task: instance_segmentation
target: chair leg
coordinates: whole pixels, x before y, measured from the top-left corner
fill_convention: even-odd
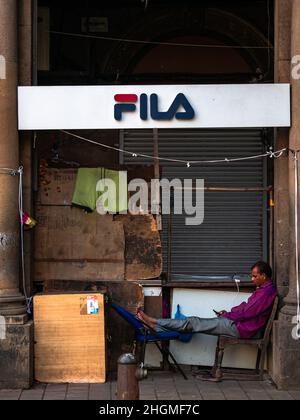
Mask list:
[[[168,364],[169,370],[176,370],[171,364],[169,360],[169,354],[167,350],[167,347],[163,344],[167,344],[165,343],[161,343],[161,347],[158,343],[159,342],[154,342],[154,343],[160,352],[162,356],[163,360],[163,370],[166,370],[166,363]]]
[[[221,381],[223,377],[222,366],[223,359],[225,350],[223,346],[219,346],[217,354],[217,366],[216,370],[215,377],[217,380]]]
[[[259,379],[262,380],[263,380],[264,376],[265,358],[266,360],[267,349],[265,346],[261,351],[261,353],[259,365]]]
[[[145,340],[142,344],[141,359],[141,361],[140,361],[143,365],[144,367],[145,365],[146,349],[147,342]]]
[[[172,354],[169,349],[166,348],[164,349],[161,347],[159,345],[156,341],[155,343],[157,347],[160,351],[163,356],[164,356],[164,353],[167,357],[167,359],[170,366],[172,366],[171,365],[168,359],[169,357],[173,360],[174,364],[185,380],[189,380],[188,379],[184,372],[177,362],[175,358]]]
[[[214,365],[211,371],[211,375],[212,377],[216,377],[217,367],[218,360],[219,348],[220,343],[220,339],[219,337],[218,341],[215,354],[215,360]]]
[[[257,360],[256,365],[256,370],[258,373],[260,369],[260,365],[262,356],[262,349],[260,348],[258,348]]]
[[[166,342],[162,342],[161,345],[163,352],[163,356],[162,367],[163,371],[166,371],[168,366],[169,369],[170,367],[170,363],[168,359],[169,359],[169,357],[166,351],[166,350],[168,347],[168,343]]]

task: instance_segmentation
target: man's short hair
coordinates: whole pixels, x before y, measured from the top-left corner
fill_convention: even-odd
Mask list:
[[[263,261],[259,261],[253,265],[252,270],[255,268],[256,268],[259,270],[260,274],[265,274],[270,280],[272,277],[272,270],[271,266],[267,263]]]

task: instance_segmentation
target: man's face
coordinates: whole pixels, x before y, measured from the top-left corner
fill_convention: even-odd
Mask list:
[[[261,274],[258,268],[256,266],[252,271],[252,282],[258,287],[262,286],[267,280],[267,278],[266,274]]]

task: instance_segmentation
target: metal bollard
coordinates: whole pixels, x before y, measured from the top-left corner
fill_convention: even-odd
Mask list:
[[[117,392],[117,400],[139,400],[139,380],[145,379],[147,376],[147,371],[143,367],[139,367],[136,359],[133,354],[124,354],[119,358],[118,363],[118,369]]]

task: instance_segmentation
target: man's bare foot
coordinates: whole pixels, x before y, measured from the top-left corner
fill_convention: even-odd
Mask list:
[[[139,319],[150,327],[155,330],[157,322],[157,320],[156,319],[149,316],[144,313],[143,311],[139,310],[137,316]]]

